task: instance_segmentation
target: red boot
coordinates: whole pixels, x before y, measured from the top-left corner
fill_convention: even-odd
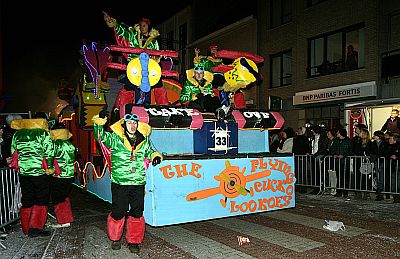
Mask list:
[[[111,212],[108,216],[107,221],[107,231],[109,239],[113,241],[117,241],[121,238],[123,231],[125,221],[125,217],[119,220],[115,220],[115,219],[111,217]]]
[[[25,235],[27,235],[29,230],[29,224],[32,208],[32,207],[25,208],[23,207],[21,208],[20,209],[20,214],[21,224],[22,230]]]
[[[44,231],[45,224],[47,220],[48,207],[46,206],[41,206],[35,205],[32,207],[31,218],[30,216],[29,227],[28,236],[32,237],[43,236],[47,236],[51,234],[49,231]]]
[[[71,208],[70,199],[67,197],[64,201],[55,205],[54,204],[54,209],[58,224],[64,224],[74,222],[74,217],[73,217]]]
[[[145,230],[145,221],[143,216],[139,218],[135,218],[129,216],[127,220],[126,239],[129,245],[130,244],[139,244],[143,242]]]

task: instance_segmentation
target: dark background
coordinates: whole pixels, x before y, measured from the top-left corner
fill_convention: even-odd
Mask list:
[[[192,1],[173,1],[157,3],[153,1],[102,1],[82,1],[75,3],[68,1],[51,1],[45,4],[40,1],[8,1],[1,1],[1,28],[3,80],[3,103],[6,103],[2,110],[4,112],[21,112],[45,110],[57,96],[57,89],[62,78],[74,86],[81,73],[81,68],[78,61],[81,57],[79,51],[84,40],[114,44],[115,40],[112,29],[108,28],[103,19],[103,10],[116,19],[130,25],[136,23],[140,18],[145,17],[150,19],[152,24],[157,25],[188,5]]]

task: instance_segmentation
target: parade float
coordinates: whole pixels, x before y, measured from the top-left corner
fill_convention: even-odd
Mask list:
[[[290,208],[295,206],[294,183],[294,156],[274,156],[269,153],[268,130],[282,128],[284,120],[280,113],[257,109],[234,109],[221,117],[176,105],[176,100],[182,87],[176,80],[177,72],[159,67],[149,56],[177,58],[177,52],[146,50],[118,46],[98,47],[93,43],[90,47],[84,45],[83,50],[84,62],[83,79],[78,86],[74,104],[64,109],[63,119],[74,136],[73,141],[79,150],[79,158],[75,165],[77,175],[75,184],[106,201],[111,202],[110,173],[109,164],[102,154],[101,147],[94,141],[91,118],[106,106],[112,112],[115,107],[115,94],[122,87],[111,75],[113,70],[125,70],[130,78],[146,91],[150,91],[154,80],[163,80],[163,85],[167,90],[170,105],[121,103],[118,107],[119,119],[127,113],[136,113],[141,121],[147,123],[152,127],[151,140],[154,149],[163,154],[164,159],[160,165],[148,167],[144,215],[147,225],[160,226]],[[233,59],[231,64],[219,66],[218,71],[223,73],[229,87],[237,89],[245,87],[259,78],[257,63],[262,62],[262,57],[246,53],[223,50],[218,55]],[[136,53],[140,57],[126,65],[113,61],[112,53]]]

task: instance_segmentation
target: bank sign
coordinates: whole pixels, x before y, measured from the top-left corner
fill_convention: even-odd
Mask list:
[[[293,105],[299,105],[304,104],[325,102],[342,100],[344,101],[350,99],[368,97],[376,97],[377,93],[376,84],[375,80],[370,82],[367,82],[336,87],[328,88],[296,93],[293,97]]]

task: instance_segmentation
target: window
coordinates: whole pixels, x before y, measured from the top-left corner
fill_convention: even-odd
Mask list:
[[[271,3],[270,14],[271,20],[270,22],[271,26],[269,27],[273,28],[287,23],[291,21],[292,21],[292,0],[272,0]]]
[[[271,56],[271,88],[289,85],[292,83],[292,53],[293,52],[289,51],[288,52],[284,52]]]
[[[357,25],[334,32],[323,35],[309,40],[309,50],[308,65],[307,69],[309,77],[325,75],[335,73],[352,70],[364,67],[365,63],[364,54],[365,45],[364,47],[365,38],[363,25]]]
[[[170,50],[174,50],[174,33],[175,32],[171,31],[167,33],[167,49]]]
[[[187,43],[187,23],[185,23],[179,26],[179,49],[181,50],[185,48]]]

